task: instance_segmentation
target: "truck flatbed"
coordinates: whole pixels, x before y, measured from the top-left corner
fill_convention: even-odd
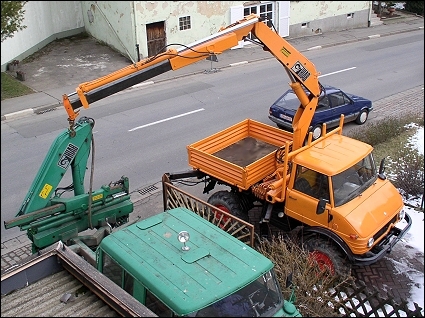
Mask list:
[[[292,145],[293,136],[292,133],[249,119],[247,119],[228,128],[192,144],[187,147],[188,153],[189,165],[193,168],[215,177],[228,183],[236,186],[243,190],[248,190],[251,186],[276,170],[275,152],[278,148]]]

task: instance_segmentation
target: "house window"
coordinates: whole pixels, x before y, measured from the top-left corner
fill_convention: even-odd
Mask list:
[[[186,16],[184,17],[180,17],[179,20],[179,28],[180,30],[184,30],[191,29],[191,21],[190,16]]]
[[[255,14],[259,16],[263,19],[263,21],[268,27],[272,28],[273,24],[273,22],[274,6],[272,2],[270,3],[258,4],[244,7],[244,16],[250,15],[251,14]],[[253,39],[253,37],[250,32],[248,36],[248,38]]]

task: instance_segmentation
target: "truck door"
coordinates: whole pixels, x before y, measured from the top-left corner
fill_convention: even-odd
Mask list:
[[[285,214],[311,226],[315,226],[328,227],[328,213],[316,214],[316,210],[319,198],[323,198],[329,201],[329,186],[328,177],[318,172],[302,166],[297,166],[293,183],[291,181],[288,188],[285,206]]]

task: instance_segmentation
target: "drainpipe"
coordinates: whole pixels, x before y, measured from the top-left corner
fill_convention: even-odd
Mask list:
[[[373,7],[373,1],[369,1],[369,6],[368,21],[368,27],[372,26],[371,25],[371,18]]]
[[[139,63],[140,60],[140,54],[138,41],[137,34],[137,19],[136,14],[134,1],[132,1],[133,14],[134,32],[134,41],[136,44],[136,54],[137,54],[136,58]]]

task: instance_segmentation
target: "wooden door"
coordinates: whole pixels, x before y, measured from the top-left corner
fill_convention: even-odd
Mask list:
[[[164,21],[160,22],[159,22],[148,24],[146,26],[147,38],[148,56],[151,57],[156,55],[157,54],[165,51],[166,40],[165,27]]]

